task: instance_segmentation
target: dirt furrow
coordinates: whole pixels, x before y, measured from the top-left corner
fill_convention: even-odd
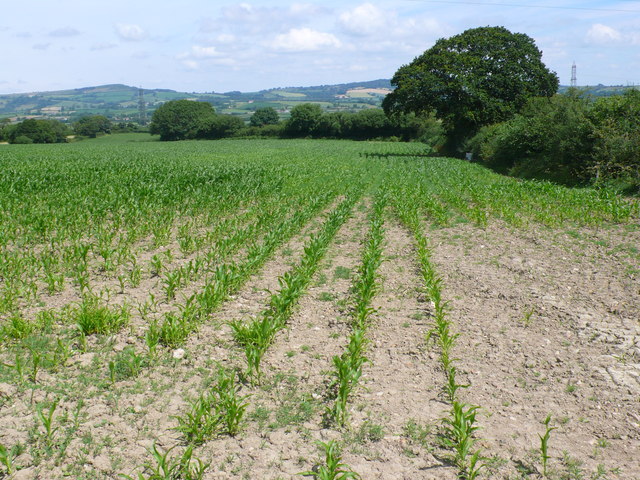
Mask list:
[[[552,431],[549,444],[550,464],[555,475],[577,472],[588,477],[606,471],[606,478],[640,478],[640,457],[631,453],[640,449],[639,389],[631,372],[636,371],[638,359],[633,357],[639,332],[636,313],[640,310],[640,295],[624,277],[615,257],[600,256],[597,264],[592,262],[593,252],[581,250],[582,255],[575,254],[575,245],[564,245],[535,231],[519,232],[493,224],[484,231],[467,225],[429,232],[434,248],[433,260],[444,279],[444,291],[452,306],[451,315],[456,331],[461,333],[457,348],[462,379],[470,381],[471,387],[462,393],[464,400],[482,407],[480,435],[490,457],[488,471],[497,478],[511,478],[519,472],[541,472],[538,434],[544,434],[543,420],[550,414],[557,430]],[[619,359],[626,351],[628,356],[627,363]]]
[[[326,371],[330,369],[332,356],[341,352],[347,327],[341,316],[345,315],[345,303],[351,283],[350,279],[357,265],[361,239],[363,234],[364,213],[357,210],[338,232],[310,286],[293,313],[285,330],[280,332],[263,359],[264,380],[261,385],[250,390],[251,394],[247,429],[237,440],[223,439],[212,442],[203,448],[205,454],[219,455],[221,445],[226,455],[233,457],[237,474],[232,474],[216,465],[219,459],[214,461],[207,478],[260,478],[266,479],[297,478],[297,473],[311,468],[317,457],[316,440],[326,440],[329,435],[337,436],[323,427],[324,399],[326,388]]]
[[[444,377],[438,365],[436,352],[425,351],[425,334],[430,327],[429,312],[430,306],[424,300],[420,291],[421,280],[410,235],[395,222],[387,222],[384,260],[379,269],[381,290],[374,298],[373,306],[376,310],[368,335],[371,340],[367,355],[372,363],[365,365],[360,389],[352,403],[351,432],[346,435],[353,443],[346,458],[354,469],[366,479],[456,479],[456,471],[434,456],[434,440],[437,426],[447,407],[441,398]]]

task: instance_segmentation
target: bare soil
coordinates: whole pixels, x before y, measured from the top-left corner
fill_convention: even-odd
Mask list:
[[[460,334],[456,350],[460,379],[470,385],[461,394],[466,403],[480,406],[478,444],[486,458],[482,478],[503,479],[542,478],[539,449],[544,419],[551,414],[549,479],[640,479],[640,290],[638,257],[629,246],[640,245],[640,229],[553,231],[531,226],[518,231],[493,220],[485,229],[466,224],[424,231],[433,250],[432,259],[441,277],[454,331]],[[387,220],[383,263],[379,271],[379,281],[363,379],[351,402],[348,428],[340,429],[327,420],[329,374],[333,356],[343,352],[350,326],[351,286],[360,262],[361,246],[367,227],[368,206],[363,203],[338,233],[284,332],[280,332],[264,360],[265,377],[261,385],[241,387],[249,402],[244,428],[236,438],[216,438],[193,450],[208,465],[206,479],[295,479],[323,459],[317,441],[339,440],[344,462],[365,479],[456,479],[456,471],[439,437],[441,422],[449,407],[443,394],[444,378],[436,346],[424,339],[432,324],[432,305],[424,299],[412,236],[393,219]],[[162,450],[176,446],[174,453],[185,451],[175,418],[213,381],[217,365],[245,369],[244,353],[233,340],[228,321],[255,318],[266,308],[270,293],[278,290],[278,278],[298,262],[310,228],[280,248],[274,257],[187,342],[183,359],[173,358],[173,351],[165,351],[137,377],[109,385],[105,359],[131,345],[142,353],[145,345],[137,329],[92,342],[90,352],[74,354],[64,372],[40,372],[36,390],[0,383],[0,443],[30,445],[14,461],[20,469],[11,479],[109,478],[141,471],[154,442]],[[36,419],[35,404],[66,394],[56,413],[55,452],[47,453],[42,441],[43,427]]]

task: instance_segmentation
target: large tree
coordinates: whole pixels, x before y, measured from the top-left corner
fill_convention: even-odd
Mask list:
[[[287,133],[293,136],[309,136],[314,134],[319,126],[323,113],[321,106],[317,104],[308,103],[304,103],[296,106],[291,109],[291,115],[286,124],[286,129]]]
[[[186,100],[175,100],[167,102],[161,106],[154,112],[150,126],[150,133],[154,135],[160,135],[160,139],[168,141],[190,139],[196,138],[202,129],[215,115],[215,111],[210,103]]]
[[[10,143],[61,143],[66,142],[66,137],[70,132],[66,125],[56,120],[27,119],[16,125],[9,133],[9,139]]]
[[[272,107],[263,107],[257,109],[253,114],[250,119],[250,125],[254,127],[260,127],[266,125],[273,125],[278,124],[280,120],[277,111]]]
[[[74,125],[74,130],[79,135],[87,136],[95,139],[98,133],[111,133],[111,121],[106,117],[102,115],[90,115],[80,118]]]
[[[467,30],[459,35],[437,41],[434,46],[396,72],[391,82],[397,88],[382,102],[386,114],[433,111],[441,118],[449,136],[449,146],[454,149],[463,139],[471,136],[482,126],[508,119],[516,113],[531,96],[553,96],[559,87],[557,74],[548,70],[541,60],[542,54],[530,37],[521,33],[513,33],[503,27],[481,27]]]

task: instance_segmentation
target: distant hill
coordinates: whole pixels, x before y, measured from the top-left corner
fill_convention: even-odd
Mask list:
[[[279,111],[282,117],[286,118],[290,109],[297,104],[307,102],[319,103],[327,111],[353,111],[380,106],[384,96],[393,89],[389,79],[380,79],[371,81],[319,86],[274,88],[257,92],[245,92],[233,91],[220,93],[216,92],[195,93],[181,92],[168,89],[143,89],[143,96],[148,119],[158,106],[167,101],[179,99],[188,99],[210,102],[218,112],[241,116],[246,119],[258,108],[269,106]],[[0,95],[0,117],[11,117],[15,118],[36,117],[56,118],[65,121],[72,121],[84,115],[93,114],[103,114],[116,121],[139,121],[139,88],[120,84],[113,84],[58,91]],[[626,89],[631,87],[598,85],[594,87],[579,87],[579,89],[592,96],[606,96],[620,94]],[[560,86],[559,93],[565,93],[569,87]]]
[[[610,96],[619,95],[623,94],[626,90],[636,88],[638,87],[633,86],[624,86],[620,85],[616,86],[607,86],[601,84],[594,86],[583,86],[577,87],[577,89],[587,95],[595,97],[603,97]],[[567,86],[559,86],[559,93],[566,93],[571,87]]]
[[[295,87],[277,88],[255,92],[244,92],[234,91],[222,93],[213,92],[205,93],[195,93],[179,92],[167,89],[142,89],[145,106],[148,117],[161,104],[170,100],[187,99],[210,102],[220,113],[228,113],[247,117],[257,108],[267,106],[274,107],[284,115],[296,104],[307,102],[321,103],[327,111],[352,111],[379,106],[383,98],[392,89],[389,80],[381,80],[309,87]],[[0,95],[0,117],[45,117],[71,120],[87,114],[103,114],[117,121],[139,120],[139,88],[118,84],[113,84],[58,91]]]

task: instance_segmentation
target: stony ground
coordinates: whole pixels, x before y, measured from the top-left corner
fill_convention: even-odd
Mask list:
[[[550,415],[549,479],[640,479],[640,283],[638,279],[638,229],[608,229],[550,230],[534,226],[515,230],[494,220],[485,229],[464,223],[424,231],[433,250],[432,259],[441,278],[454,330],[460,335],[456,349],[460,377],[469,385],[461,395],[467,403],[479,406],[477,444],[485,457],[481,478],[511,479],[541,478],[540,443],[545,418]],[[384,260],[379,270],[379,284],[363,379],[351,403],[348,427],[340,430],[325,417],[332,357],[342,352],[348,338],[352,283],[358,268],[362,243],[367,227],[368,204],[362,202],[338,233],[285,330],[281,332],[264,359],[264,378],[260,386],[244,385],[241,391],[249,403],[242,432],[234,438],[220,437],[197,447],[193,454],[209,465],[204,479],[294,479],[324,459],[318,441],[339,440],[344,462],[364,479],[456,479],[456,471],[439,437],[441,420],[449,408],[442,393],[444,381],[436,346],[425,338],[432,325],[432,305],[424,298],[412,236],[390,215],[385,226]],[[26,446],[13,462],[20,468],[10,479],[111,478],[141,471],[155,442],[160,452],[175,446],[169,456],[185,450],[176,418],[187,410],[189,402],[213,382],[218,364],[243,370],[244,351],[234,342],[228,321],[258,317],[278,285],[278,278],[299,261],[305,241],[318,224],[313,224],[289,242],[185,344],[183,358],[174,358],[174,351],[163,351],[134,378],[110,384],[102,357],[131,347],[145,349],[136,321],[129,330],[110,338],[93,339],[87,353],[73,355],[63,372],[40,372],[36,391],[7,383],[0,385],[0,444]],[[52,415],[57,429],[48,440],[35,405],[47,405],[62,392],[66,395]]]

